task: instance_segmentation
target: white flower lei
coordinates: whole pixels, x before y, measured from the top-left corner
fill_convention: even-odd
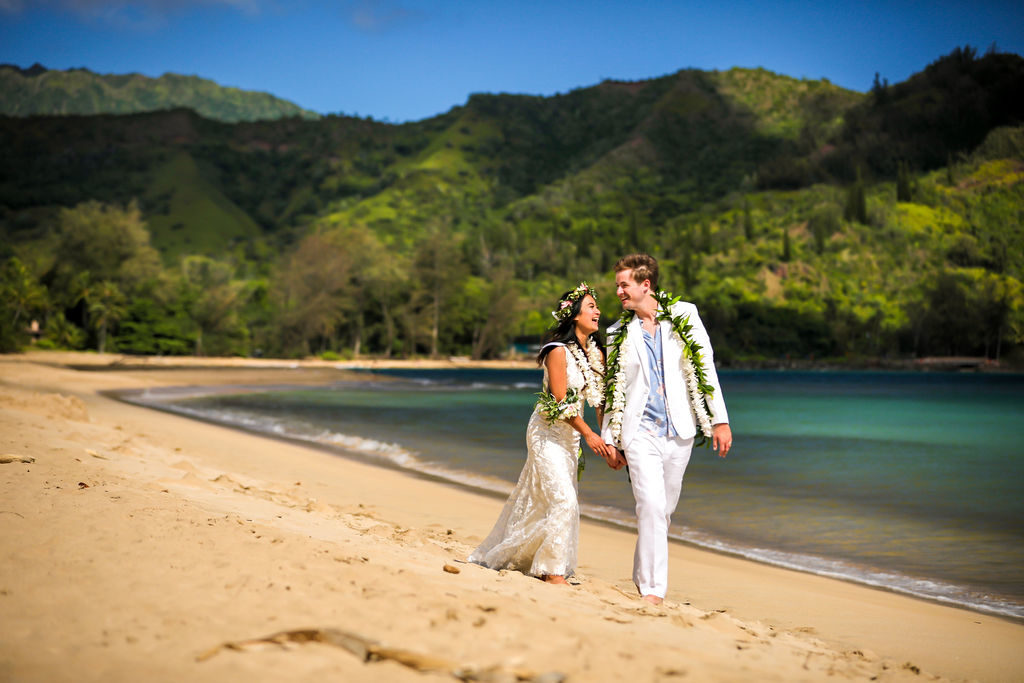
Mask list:
[[[577,344],[567,344],[567,345],[584,377],[583,396],[589,405],[596,409],[604,405],[604,383],[596,376],[604,376],[604,365],[601,352],[594,338],[589,338],[588,343],[586,358],[582,350]]]
[[[681,369],[686,380],[689,396],[689,403],[702,433],[706,439],[712,439],[712,428],[711,417],[707,408],[705,395],[701,392],[694,364],[685,353],[681,355],[680,362]],[[672,334],[685,349],[685,344],[673,327]]]
[[[670,308],[679,298],[672,299],[666,292],[660,291],[654,295],[659,304],[656,320],[668,320],[671,325],[671,333],[682,349],[680,368],[687,385],[688,401],[704,439],[708,442],[712,437],[712,422],[707,399],[715,390],[703,381],[704,371],[699,345],[687,334],[690,328],[688,318],[672,317]],[[613,343],[614,351],[609,353],[609,364],[614,366],[615,371],[606,388],[606,394],[609,399],[608,413],[610,430],[616,447],[621,448],[621,433],[625,402],[624,377],[625,373],[621,358],[628,350],[627,344],[631,341],[626,328],[636,313],[626,310],[620,320],[621,324]],[[695,362],[700,364],[699,371]]]

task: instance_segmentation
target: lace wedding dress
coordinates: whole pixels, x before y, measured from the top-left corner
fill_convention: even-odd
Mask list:
[[[469,557],[469,561],[493,569],[514,569],[533,576],[555,575],[570,576],[576,568],[579,527],[577,464],[580,435],[562,418],[549,424],[537,406],[528,423],[526,436],[528,455],[518,481],[493,528],[485,540]],[[567,387],[581,394],[586,380],[573,355],[567,352]],[[543,390],[548,391],[548,374],[545,366]]]

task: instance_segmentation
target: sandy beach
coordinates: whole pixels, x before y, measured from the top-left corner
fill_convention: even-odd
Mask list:
[[[0,681],[179,681],[376,680],[610,681],[1024,680],[1024,624],[673,543],[669,596],[658,608],[639,601],[630,578],[634,536],[631,531],[583,521],[579,567],[571,587],[552,586],[514,572],[495,572],[462,562],[498,516],[503,500],[416,476],[351,460],[324,451],[126,404],[100,392],[161,386],[315,384],[340,379],[339,363],[197,359],[139,359],[91,354],[34,353],[0,358]]]

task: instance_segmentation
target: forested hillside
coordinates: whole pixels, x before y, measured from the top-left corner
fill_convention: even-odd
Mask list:
[[[51,70],[37,64],[27,69],[0,63],[0,114],[15,116],[46,115],[87,115],[108,113],[123,114],[187,107],[208,118],[229,122],[264,120],[273,120],[293,116],[314,119],[320,115],[269,94],[222,86],[212,81],[198,77],[167,73],[155,79],[138,74],[97,74],[85,69]]]
[[[877,82],[867,95],[758,70],[684,71],[648,81],[604,83],[553,97],[478,94],[439,117],[399,125],[343,116],[227,124],[184,110],[115,116],[0,118],[0,228],[3,238],[6,349],[26,341],[26,320],[43,321],[43,345],[116,349],[125,353],[281,355],[504,355],[513,339],[538,339],[559,294],[585,278],[598,286],[608,322],[619,313],[609,268],[623,252],[646,249],[662,261],[664,286],[698,303],[724,364],[810,358],[854,363],[937,355],[971,355],[1012,360],[1024,341],[1024,97],[1024,59],[1012,54],[978,54],[966,47],[938,60],[903,83]]]

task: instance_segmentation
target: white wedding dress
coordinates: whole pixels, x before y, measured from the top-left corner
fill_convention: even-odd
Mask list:
[[[579,528],[577,465],[580,436],[563,418],[550,424],[536,406],[528,424],[526,436],[528,455],[518,481],[489,535],[469,557],[469,561],[493,569],[512,569],[534,576],[571,576],[576,568]],[[572,353],[566,353],[567,387],[582,395],[585,379]],[[548,374],[545,366],[543,388],[548,391]]]

